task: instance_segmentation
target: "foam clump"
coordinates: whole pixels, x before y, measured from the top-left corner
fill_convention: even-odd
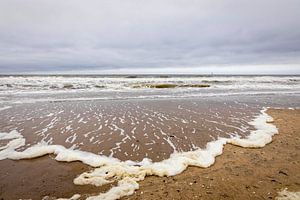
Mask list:
[[[256,148],[260,147],[264,147],[264,146],[272,141],[272,137],[273,135],[278,133],[277,127],[271,124],[267,122],[269,122],[273,121],[272,117],[268,115],[265,111],[267,110],[263,108],[260,115],[251,122],[249,122],[249,124],[254,126],[257,130],[252,131],[251,134],[244,139],[241,139],[237,137],[233,138],[228,142],[230,143],[238,146],[245,147]]]
[[[139,184],[136,182],[139,180],[135,180],[130,177],[125,177],[125,178],[118,182],[118,185],[110,189],[108,192],[99,194],[98,196],[92,196],[87,198],[87,200],[113,200],[118,199],[124,196],[132,195],[136,189],[137,190],[139,188]]]
[[[121,161],[115,158],[111,158],[104,156],[97,155],[92,153],[78,150],[68,149],[63,146],[59,145],[54,145],[39,144],[32,146],[21,152],[14,150],[17,148],[21,147],[21,145],[13,145],[8,149],[10,153],[3,154],[5,153],[0,152],[0,160],[6,159],[6,158],[15,160],[35,158],[49,154],[56,154],[55,160],[60,161],[69,162],[76,161],[80,161],[84,163],[93,167],[98,167],[109,164],[112,165]],[[18,139],[13,140],[9,142],[19,144],[18,138]],[[25,139],[21,137],[22,141],[22,147],[25,143]]]
[[[254,126],[257,130],[252,131],[250,135],[245,138],[241,138],[237,136],[230,138],[220,138],[207,144],[205,149],[198,149],[194,151],[184,152],[180,153],[176,152],[170,155],[168,159],[158,162],[153,162],[149,159],[145,158],[141,162],[127,161],[121,161],[115,158],[98,155],[88,152],[66,148],[60,145],[53,145],[39,144],[31,147],[21,152],[15,150],[24,145],[26,141],[21,134],[15,131],[8,133],[0,133],[0,140],[4,138],[12,139],[7,146],[0,153],[0,160],[7,158],[10,159],[25,159],[37,157],[49,154],[56,154],[55,160],[69,162],[74,161],[79,161],[96,168],[91,171],[83,173],[74,179],[74,184],[83,185],[89,184],[97,186],[105,185],[110,183],[117,182],[118,184],[105,193],[98,194],[100,195],[88,197],[87,200],[114,200],[129,195],[133,194],[135,190],[139,188],[138,182],[142,180],[147,176],[151,175],[162,176],[173,176],[181,173],[189,166],[208,167],[215,163],[215,157],[221,155],[225,144],[229,143],[243,147],[253,147],[251,148],[262,147],[272,141],[272,136],[278,132],[274,125],[266,122],[272,118],[263,109],[258,117],[249,123]]]
[[[10,155],[14,154],[15,150],[16,149],[25,145],[25,138],[22,136],[23,135],[15,130],[10,131],[12,132],[6,133],[0,132],[0,141],[3,140],[11,140],[4,146],[0,147],[0,160],[2,160],[8,158],[9,158]]]
[[[278,191],[278,196],[274,199],[279,200],[299,200],[300,198],[300,192],[291,192],[286,189],[288,188],[285,188],[285,189],[279,192]]]
[[[76,200],[80,199],[81,195],[77,194],[75,194],[70,198],[59,198],[47,196],[43,197],[42,200]]]

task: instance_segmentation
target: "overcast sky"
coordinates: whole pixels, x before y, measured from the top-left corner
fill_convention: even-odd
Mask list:
[[[300,73],[300,0],[152,0],[0,0],[0,73],[136,73],[284,73]]]

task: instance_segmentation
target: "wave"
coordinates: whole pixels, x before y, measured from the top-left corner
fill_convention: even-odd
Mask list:
[[[165,85],[172,85],[188,87],[196,87],[202,85],[209,85],[213,88],[227,89],[246,88],[262,88],[260,89],[269,88],[267,89],[276,88],[291,88],[300,89],[300,76],[285,76],[281,77],[275,76],[256,76],[252,77],[246,76],[232,77],[228,76],[206,77],[187,76],[179,77],[142,77],[138,76],[120,77],[91,77],[87,76],[75,77],[69,76],[65,77],[47,76],[31,76],[27,77],[13,76],[7,77],[5,76],[0,78],[0,91],[8,92],[10,91],[14,92],[27,91],[38,91],[49,90],[58,91],[81,90],[118,90],[129,89],[136,90],[140,88],[158,88],[150,86]],[[169,88],[175,88],[174,86]]]
[[[3,106],[5,107],[0,107],[0,111],[1,111],[12,108],[12,106]]]
[[[140,162],[135,162],[130,160],[124,161],[114,158],[83,151],[72,149],[68,149],[60,145],[48,145],[41,143],[28,148],[23,151],[17,151],[17,149],[25,145],[25,139],[22,134],[14,130],[9,133],[0,133],[0,140],[10,140],[7,145],[0,148],[0,160],[7,159],[19,160],[20,159],[28,159],[42,156],[48,154],[56,154],[55,160],[67,162],[80,161],[95,168],[93,171],[83,173],[74,179],[74,184],[81,185],[92,184],[90,185],[101,186],[114,182],[118,182],[118,184],[105,193],[98,194],[100,195],[88,197],[87,200],[112,200],[133,194],[139,187],[138,182],[142,180],[147,176],[153,175],[160,176],[173,176],[181,173],[189,166],[196,166],[205,168],[213,165],[217,156],[221,155],[225,144],[231,144],[243,147],[247,147],[256,148],[264,146],[272,141],[272,136],[278,133],[277,127],[270,123],[273,119],[266,113],[265,107],[258,116],[252,121],[248,123],[252,125],[257,129],[250,133],[245,139],[238,136],[233,136],[230,138],[220,138],[207,144],[205,149],[200,149],[193,151],[179,153],[175,151],[168,159],[158,162],[153,162],[149,159],[145,158]],[[71,199],[79,197],[76,193]]]

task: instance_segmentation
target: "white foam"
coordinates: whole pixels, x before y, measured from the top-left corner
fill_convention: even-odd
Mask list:
[[[257,130],[252,131],[250,135],[245,139],[241,139],[236,137],[231,139],[229,143],[243,147],[251,147],[255,148],[260,147],[264,147],[264,146],[272,141],[272,137],[273,135],[278,133],[278,132],[277,128],[273,125],[269,123],[273,121],[273,120],[271,116],[270,116],[266,113],[266,109],[261,110],[261,115],[260,115],[251,122],[249,124],[254,126]]]
[[[25,139],[20,133],[15,130],[12,131],[8,133],[4,133],[0,132],[0,141],[3,140],[11,140],[4,146],[0,147],[0,160],[6,159],[7,158],[15,152],[15,148],[16,149],[25,145]]]
[[[52,199],[59,200],[76,200],[80,199],[81,195],[77,194],[74,194],[72,197],[68,198],[58,198],[47,196],[43,197],[42,200],[54,200]]]
[[[299,200],[300,198],[300,191],[298,192],[293,192],[287,191],[287,188],[285,188],[285,189],[279,192],[278,191],[278,196],[274,199],[279,200]]]
[[[0,96],[4,97],[11,94],[12,99],[3,98],[2,103],[17,104],[41,102],[81,101],[94,100],[127,99],[147,99],[184,98],[237,95],[274,94],[295,94],[299,95],[300,87],[300,78],[297,76],[287,76],[283,77],[273,76],[258,76],[254,77],[242,76],[239,77],[235,76],[190,77],[186,76],[182,77],[170,77],[166,79],[157,77],[139,77],[132,79],[124,77],[92,77],[88,76],[82,77],[70,76],[66,77],[40,76],[28,76],[24,77],[16,76],[0,77]],[[177,85],[208,84],[212,87],[204,88],[186,88],[178,87],[169,89],[145,88],[136,88],[136,86],[144,86],[154,84],[173,84]],[[94,93],[89,97],[77,97],[69,94],[77,93],[84,92]],[[99,90],[106,94],[99,96]],[[66,88],[65,86],[72,86]]]
[[[120,181],[119,181],[117,186],[110,189],[108,192],[100,194],[101,195],[89,197],[88,196],[87,200],[107,200],[118,199],[121,197],[131,195],[135,192],[134,191],[138,189],[139,187],[139,186],[136,180],[131,179],[133,178],[127,177]]]
[[[0,152],[0,160],[7,158],[12,159],[19,159],[32,158],[48,154],[56,154],[55,160],[68,162],[75,161],[80,161],[90,166],[97,167],[92,171],[83,173],[74,179],[74,183],[80,185],[90,184],[100,186],[117,181],[118,185],[110,189],[108,192],[87,198],[89,200],[112,200],[120,198],[124,196],[131,195],[139,187],[138,182],[142,180],[147,176],[151,175],[162,176],[172,176],[182,173],[188,166],[209,167],[215,162],[215,157],[222,154],[223,146],[228,143],[244,147],[262,147],[271,141],[274,134],[278,133],[277,129],[273,124],[267,123],[272,118],[265,113],[266,109],[263,109],[258,117],[249,123],[254,126],[257,130],[251,132],[249,136],[243,139],[238,137],[226,138],[220,138],[207,144],[205,149],[198,149],[194,151],[185,152],[181,153],[175,152],[167,159],[159,162],[153,162],[149,159],[145,158],[141,162],[125,161],[121,161],[115,158],[98,155],[88,152],[70,149],[64,147],[59,145],[49,145],[41,144],[30,147],[22,152],[15,151],[17,148],[25,144],[25,140],[21,134],[14,132],[10,142],[16,141],[16,144],[12,144],[7,148]],[[9,133],[1,133],[7,138]]]

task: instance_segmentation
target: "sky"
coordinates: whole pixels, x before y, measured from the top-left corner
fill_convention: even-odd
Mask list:
[[[300,74],[300,0],[294,0],[151,0],[0,0],[0,73],[146,73],[188,73],[211,74]]]

